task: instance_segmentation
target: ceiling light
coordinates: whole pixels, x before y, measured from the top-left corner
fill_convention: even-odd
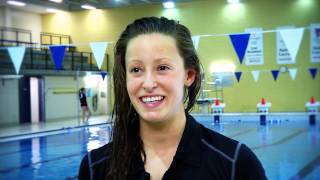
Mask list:
[[[97,8],[96,7],[89,5],[85,4],[80,6],[82,7],[80,8],[92,10]]]
[[[172,1],[167,1],[163,2],[163,7],[166,9],[170,9],[175,8],[175,3]]]
[[[49,1],[57,3],[62,3],[63,0],[49,0]]]
[[[56,9],[50,8],[46,9],[47,12],[52,13],[58,13],[62,11]]]
[[[24,6],[27,4],[23,2],[10,0],[11,1],[7,1],[8,4],[16,6]]]
[[[236,4],[240,2],[240,0],[228,0],[226,1],[230,4]]]

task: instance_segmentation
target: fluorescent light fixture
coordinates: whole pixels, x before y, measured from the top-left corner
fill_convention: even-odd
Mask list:
[[[47,12],[52,13],[57,13],[62,12],[60,10],[51,8],[46,9]]]
[[[49,0],[49,1],[57,3],[62,3],[63,0]]]
[[[84,4],[85,5],[81,5],[81,8],[85,9],[92,10],[96,9],[96,7],[90,5]]]
[[[8,3],[7,4],[13,5],[16,6],[25,6],[26,4],[26,3],[18,1],[10,0],[6,2]]]
[[[163,2],[163,7],[166,9],[170,9],[175,8],[175,3],[172,1],[167,1]]]
[[[240,0],[228,0],[226,1],[230,4],[236,4],[240,2]]]

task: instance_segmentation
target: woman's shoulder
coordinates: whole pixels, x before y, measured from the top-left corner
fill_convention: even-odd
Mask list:
[[[112,150],[112,143],[108,143],[108,144],[102,146],[87,153],[88,157],[90,154],[91,162],[92,163],[96,163],[100,162],[100,163],[110,158]]]

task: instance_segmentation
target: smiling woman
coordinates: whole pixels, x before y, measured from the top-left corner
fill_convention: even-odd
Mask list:
[[[112,142],[88,153],[82,160],[79,173],[79,179],[114,179],[118,180],[129,179],[242,179],[265,179],[265,173],[259,161],[251,150],[247,146],[208,129],[197,122],[189,113],[195,102],[201,84],[200,75],[200,63],[191,39],[189,29],[173,20],[162,18],[151,17],[138,19],[128,26],[121,35],[115,46],[115,61],[113,74],[115,101],[113,115],[114,122]]]

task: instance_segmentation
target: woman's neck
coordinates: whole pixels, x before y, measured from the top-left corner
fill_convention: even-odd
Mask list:
[[[165,120],[163,122],[157,123],[153,123],[142,121],[140,121],[140,135],[145,147],[147,147],[153,149],[163,149],[178,145],[182,136],[184,128],[185,128],[186,121],[186,117],[183,107],[177,114],[174,118]]]

